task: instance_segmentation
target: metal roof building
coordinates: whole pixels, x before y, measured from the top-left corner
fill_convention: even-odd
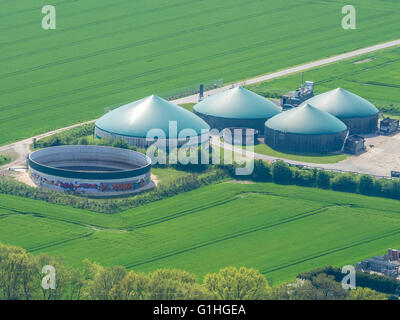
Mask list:
[[[307,153],[326,153],[339,151],[342,149],[348,132],[347,127],[343,122],[326,112],[318,109],[309,104],[305,104],[301,106],[282,113],[266,121],[265,126],[265,143],[275,149],[288,152]]]
[[[230,127],[242,127],[256,129],[263,133],[265,121],[281,112],[280,108],[272,102],[261,96],[240,86],[235,88],[224,91],[209,97],[197,104],[194,108],[194,113],[198,115],[208,123],[213,128],[220,130]]]
[[[190,138],[195,138],[199,139],[198,143],[202,143],[208,140],[209,136],[209,125],[196,115],[183,108],[154,95],[128,104],[109,112],[95,122],[95,136],[100,139],[104,138],[113,141],[113,140],[124,139],[131,145],[142,147],[146,147],[154,143],[155,139],[145,139],[151,129],[158,129],[164,132],[165,139],[178,139],[178,146],[187,143]],[[170,125],[176,122],[176,130],[170,130]]]
[[[310,99],[305,102],[310,104],[321,110],[328,112],[344,122],[348,127],[352,134],[356,133],[360,134],[367,133],[375,133],[378,129],[379,110],[372,104],[366,100],[352,93],[341,88],[337,88],[337,89],[321,94]]]

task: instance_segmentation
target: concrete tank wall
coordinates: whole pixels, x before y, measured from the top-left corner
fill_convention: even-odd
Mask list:
[[[123,195],[138,192],[155,186],[151,182],[151,160],[147,156],[131,150],[99,146],[61,146],[49,148],[39,150],[29,155],[28,162],[31,177],[34,183],[40,187],[62,192],[72,192],[90,196],[102,197]],[[76,167],[76,169],[67,169],[71,167]]]

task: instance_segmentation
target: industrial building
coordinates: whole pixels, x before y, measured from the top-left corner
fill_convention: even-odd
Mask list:
[[[399,121],[398,119],[384,118],[384,119],[380,121],[380,134],[383,135],[390,135],[395,133],[398,132],[399,128]]]
[[[365,151],[366,149],[365,143],[365,139],[361,136],[357,135],[352,135],[347,138],[344,149],[344,152],[348,154],[353,154],[357,155]]]
[[[280,102],[281,106],[283,110],[288,110],[294,107],[297,107],[302,103],[307,100],[313,97],[314,97],[314,82],[310,81],[306,81],[304,85],[303,83],[303,79],[302,82],[301,87],[296,90],[297,91],[292,91],[282,96]]]
[[[88,196],[99,197],[119,196],[133,193],[153,187],[150,179],[151,173],[151,159],[145,155],[131,150],[125,149],[101,146],[85,145],[78,146],[72,145],[60,146],[41,149],[30,154],[27,160],[32,181],[39,187],[61,192],[70,192],[77,193]]]
[[[261,96],[242,87],[240,86],[215,94],[198,103],[194,108],[194,113],[203,119],[213,128],[220,130],[227,128],[251,128],[257,130],[262,133],[264,130],[264,125],[265,121],[281,112],[280,108],[272,102]]]
[[[303,104],[307,103],[319,109],[330,113],[345,123],[349,129],[351,134],[363,134],[374,133],[378,130],[379,110],[372,104],[366,100],[352,93],[341,88],[337,88],[337,89],[318,95],[304,102]]]
[[[382,274],[390,277],[399,278],[400,258],[400,251],[393,249],[389,248],[388,253],[382,256],[378,256],[367,259],[357,263],[356,266],[357,270],[369,272],[374,272]]]
[[[343,148],[345,140],[348,134],[347,126],[341,121],[330,114],[314,107],[309,104],[305,104],[299,107],[289,110],[277,115],[265,122],[265,143],[269,146],[280,151],[302,153],[325,153],[341,151]]]
[[[199,144],[208,141],[210,126],[199,117],[183,108],[154,95],[151,96],[140,100],[120,107],[108,113],[95,122],[95,137],[99,139],[107,139],[111,141],[123,139],[131,145],[141,147],[147,147],[151,145],[156,141],[164,140],[165,145],[168,146],[170,141],[174,139],[177,146],[192,144]],[[160,137],[156,132],[163,133]],[[175,122],[177,128],[173,128]]]

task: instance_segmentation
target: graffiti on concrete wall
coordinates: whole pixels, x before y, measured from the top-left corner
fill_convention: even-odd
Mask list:
[[[87,191],[94,192],[117,192],[132,191],[137,190],[141,188],[150,182],[150,175],[146,175],[145,177],[125,182],[114,182],[108,183],[104,182],[98,183],[91,183],[75,181],[73,182],[68,181],[64,181],[57,179],[49,179],[35,172],[31,171],[31,177],[35,184],[46,187],[49,187],[53,189],[58,189],[64,191],[83,192]]]

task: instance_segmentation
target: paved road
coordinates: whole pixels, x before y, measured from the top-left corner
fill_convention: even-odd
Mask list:
[[[277,160],[283,160],[287,163],[291,165],[304,167],[309,168],[314,168],[323,169],[328,171],[339,172],[351,172],[361,174],[370,174],[377,177],[390,177],[387,173],[380,170],[374,170],[370,168],[366,168],[357,165],[354,161],[354,156],[348,159],[341,162],[330,164],[321,164],[290,160],[285,159],[266,155],[262,154],[256,153],[252,151],[245,150],[241,147],[234,146],[221,141],[219,136],[213,136],[211,139],[211,143],[215,146],[239,153],[250,159],[259,159],[270,162]]]
[[[261,82],[277,78],[313,68],[335,62],[351,58],[376,51],[400,45],[400,39],[376,45],[358,50],[335,56],[283,70],[254,78],[253,78],[240,83],[247,85]],[[5,153],[12,154],[15,159],[11,164],[0,166],[0,170],[4,170],[10,167],[15,167],[24,166],[26,158],[30,151],[29,147],[35,138],[38,139],[73,128],[82,124],[95,122],[95,120],[89,121],[62,128],[33,137],[7,145],[0,147],[0,154]],[[365,172],[350,162],[334,164],[335,165],[315,164],[304,163],[293,161],[288,161],[289,163],[324,168],[330,170],[345,170],[362,173],[372,173],[370,172]],[[198,95],[194,95],[172,101],[174,104],[194,103],[198,103]],[[248,155],[260,159],[271,161],[277,158],[270,157],[260,154],[253,154],[249,153]],[[208,91],[204,95],[208,96],[228,89],[232,86],[226,86],[224,87]]]
[[[295,73],[311,69],[317,67],[332,63],[351,58],[369,53],[388,48],[400,45],[400,39],[388,42],[346,53],[328,58],[305,64],[283,70],[247,80],[239,82],[244,85],[248,85],[270,80]],[[173,101],[178,104],[191,103],[197,103],[200,95],[196,94]],[[214,94],[231,88],[231,85],[205,92],[205,96],[213,95]]]

